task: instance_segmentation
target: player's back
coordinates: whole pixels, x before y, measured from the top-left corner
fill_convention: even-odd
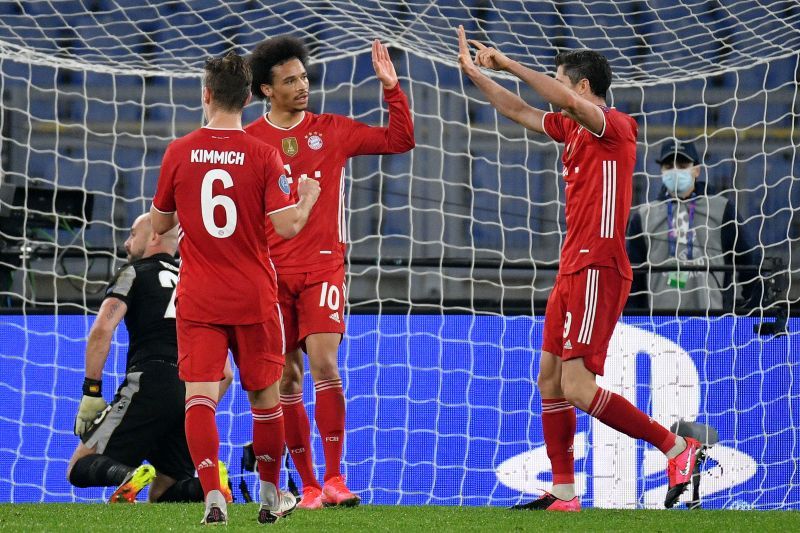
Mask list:
[[[280,160],[275,150],[241,130],[202,128],[171,143],[165,155],[159,187],[171,181],[175,205],[181,229],[179,248],[182,260],[177,296],[178,313],[185,319],[216,324],[244,324],[260,322],[276,301],[275,275],[270,263],[266,237],[266,212],[291,206]],[[168,200],[160,200],[160,189],[154,200],[155,209],[163,210],[159,200],[169,209]]]
[[[174,290],[177,283],[179,267],[177,260],[165,253],[160,253],[124,265],[110,282],[106,294],[123,300],[127,306],[125,322],[129,337],[129,345],[127,357],[127,369],[152,359],[177,363],[177,344],[174,299]]]

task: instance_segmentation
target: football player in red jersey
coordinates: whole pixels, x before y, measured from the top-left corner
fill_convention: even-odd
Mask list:
[[[314,113],[308,110],[309,83],[306,71],[307,51],[300,39],[281,35],[258,44],[248,59],[253,71],[252,93],[270,102],[269,112],[246,127],[247,132],[279,149],[294,194],[299,179],[312,178],[320,183],[321,193],[314,215],[296,238],[284,241],[270,226],[267,230],[271,255],[278,275],[278,292],[287,332],[286,364],[281,383],[281,402],[284,410],[287,445],[303,484],[301,508],[314,509],[327,505],[357,505],[361,499],[346,486],[340,470],[345,430],[345,401],[338,366],[338,348],[345,330],[343,311],[346,297],[344,261],[346,237],[344,206],[345,169],[348,158],[359,155],[403,153],[415,146],[413,127],[409,106],[386,48],[376,40],[372,46],[373,65],[389,109],[389,127],[372,127],[340,115]],[[307,352],[316,392],[316,423],[322,439],[325,461],[324,485],[320,486],[314,474],[310,442],[310,424],[302,400],[302,387],[304,371],[302,348]]]
[[[206,507],[202,523],[227,523],[227,509],[219,487],[218,462],[219,439],[215,419],[219,384],[230,347],[239,370],[242,387],[248,392],[253,418],[253,445],[261,480],[259,522],[273,522],[292,511],[297,505],[293,494],[277,489],[284,442],[283,418],[278,392],[285,342],[274,274],[265,237],[268,215],[274,230],[287,239],[302,230],[319,195],[319,185],[313,180],[302,180],[297,189],[298,203],[293,201],[284,169],[276,150],[244,132],[241,121],[242,108],[250,99],[251,70],[242,57],[231,53],[206,61],[202,100],[208,125],[170,143],[165,153],[151,212],[153,229],[160,235],[180,223],[182,233],[179,248],[182,259],[177,288],[177,328],[179,376],[186,382],[186,408],[185,423],[187,443],[205,494]]]
[[[698,441],[673,434],[621,396],[597,386],[595,376],[603,374],[608,345],[629,294],[632,274],[625,246],[625,235],[631,204],[633,174],[636,156],[637,123],[628,115],[606,106],[605,97],[611,82],[611,70],[605,56],[587,49],[557,54],[555,79],[527,68],[493,48],[466,39],[463,27],[458,28],[460,67],[499,112],[530,130],[547,135],[565,146],[562,159],[566,191],[567,234],[562,249],[558,276],[547,303],[538,385],[542,400],[542,421],[545,444],[553,472],[553,488],[537,500],[513,508],[538,510],[579,511],[580,503],[574,488],[573,440],[576,428],[575,406],[626,435],[649,442],[667,455],[669,488],[664,505],[672,508],[689,483],[700,449]],[[530,105],[486,76],[479,67],[508,72],[525,82],[560,112],[545,112]],[[471,56],[468,43],[478,49],[474,61]],[[596,472],[605,465],[595,465]]]

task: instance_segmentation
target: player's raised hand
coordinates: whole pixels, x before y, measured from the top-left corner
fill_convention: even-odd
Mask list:
[[[492,47],[488,47],[477,41],[473,40],[467,42],[477,49],[475,60],[475,63],[480,66],[494,70],[501,71],[506,69],[510,65],[511,61],[508,57],[498,50]]]
[[[89,430],[99,415],[107,406],[105,400],[100,396],[83,395],[75,421],[74,434],[79,436]]]
[[[377,77],[383,85],[385,89],[392,89],[398,84],[398,77],[386,47],[376,38],[372,44],[372,62]]]
[[[302,177],[298,181],[297,193],[301,200],[307,197],[307,201],[313,206],[319,196],[321,189],[318,181],[312,178]]]
[[[463,73],[471,77],[479,73],[479,70],[475,64],[471,55],[463,26],[459,25],[457,32],[458,33],[459,47],[459,52],[458,56],[459,64]]]

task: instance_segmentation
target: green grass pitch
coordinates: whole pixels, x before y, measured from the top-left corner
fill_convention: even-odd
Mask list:
[[[761,533],[768,531],[800,531],[800,511],[711,511],[585,510],[580,513],[513,512],[500,508],[477,507],[397,506],[363,506],[352,509],[326,509],[318,511],[297,511],[288,518],[273,525],[262,526],[256,522],[258,507],[254,504],[234,504],[229,507],[229,530],[241,530],[266,527],[279,531],[326,531],[335,532],[410,531],[432,532],[449,531],[485,531],[495,533],[510,531],[618,531],[650,533],[668,531],[695,533],[705,531],[713,532],[742,531]],[[156,504],[119,505],[89,504],[1,504],[0,509],[0,529],[19,531],[91,532],[156,531],[181,531],[201,528],[202,504]]]

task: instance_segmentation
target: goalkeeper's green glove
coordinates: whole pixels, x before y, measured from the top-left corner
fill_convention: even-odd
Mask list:
[[[102,381],[85,378],[83,386],[83,394],[75,421],[74,434],[79,436],[89,430],[101,412],[106,409],[107,405],[102,396]]]

